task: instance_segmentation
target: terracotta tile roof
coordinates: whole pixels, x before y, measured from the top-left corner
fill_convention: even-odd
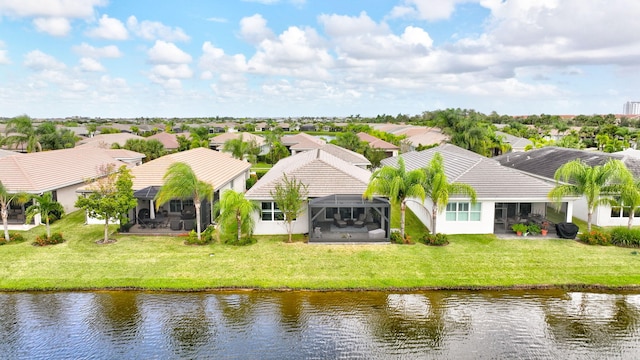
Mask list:
[[[307,134],[303,132],[295,135],[283,136],[281,139],[281,143],[286,146],[288,146],[293,150],[300,151],[316,149],[321,147],[327,143],[323,140]]]
[[[255,141],[258,146],[262,146],[265,142],[265,138],[264,137],[245,132],[232,132],[234,133],[228,132],[230,133],[224,133],[216,136],[210,139],[210,144],[218,146],[224,145],[225,142],[232,139],[238,139],[240,136],[244,142],[252,141]]]
[[[97,135],[93,137],[84,139],[80,141],[78,145],[84,146],[89,146],[110,149],[114,143],[118,143],[121,147],[125,144],[128,139],[145,139],[145,138],[134,134],[124,133],[117,133],[113,134],[103,134]]]
[[[0,158],[8,156],[19,155],[24,154],[14,151],[10,150],[0,149]]]
[[[165,132],[161,132],[159,133],[158,133],[148,137],[147,139],[155,139],[159,141],[163,144],[164,148],[168,150],[174,150],[179,148],[179,144],[177,139],[177,135]]]
[[[271,199],[270,193],[281,180],[285,173],[290,180],[294,178],[308,185],[309,197],[321,197],[336,194],[363,194],[367,186],[372,173],[345,161],[320,149],[316,149],[297,154],[281,160],[250,189],[246,192],[246,197],[257,200],[264,199]]]
[[[380,139],[376,137],[363,132],[357,134],[361,141],[365,141],[373,148],[387,150],[399,150],[399,147],[395,145]]]
[[[98,148],[79,148],[75,148],[17,155],[0,158],[0,179],[9,191],[16,192],[21,191],[36,193],[57,189],[76,184],[80,184],[97,175],[100,168],[108,164],[112,164],[118,167],[126,164],[115,160],[109,152]],[[139,156],[144,156],[138,153],[130,152]]]
[[[163,183],[163,177],[170,165],[176,162],[183,162],[189,165],[193,170],[198,178],[213,185],[216,189],[225,185],[244,172],[248,171],[252,167],[250,163],[233,158],[227,154],[206,148],[196,148],[191,150],[170,154],[153,160],[132,169],[133,181],[133,190],[139,190],[149,186],[161,186]]]

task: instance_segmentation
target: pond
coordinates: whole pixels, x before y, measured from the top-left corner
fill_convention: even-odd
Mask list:
[[[126,291],[82,292],[0,293],[0,353],[3,359],[144,359],[152,358],[243,359],[392,359],[397,358],[472,359],[640,358],[640,293],[569,292],[554,290],[548,291],[469,292],[463,291],[397,292],[264,292],[167,293]]]

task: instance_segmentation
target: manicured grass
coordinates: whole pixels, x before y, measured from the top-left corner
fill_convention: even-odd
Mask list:
[[[42,226],[27,233],[28,241],[0,246],[0,290],[133,288],[182,290],[228,288],[301,289],[333,289],[462,288],[518,286],[556,286],[575,285],[620,287],[640,285],[640,256],[632,249],[583,245],[571,240],[500,240],[491,235],[450,236],[450,245],[443,247],[428,247],[420,244],[410,245],[328,245],[306,244],[299,240],[291,244],[283,242],[284,237],[260,237],[257,244],[245,247],[236,247],[217,244],[205,246],[185,246],[180,237],[143,237],[118,235],[116,244],[98,245],[94,242],[102,236],[101,225],[84,226],[82,213],[76,212],[53,225],[53,231],[62,231],[68,242],[50,247],[35,247],[30,244],[36,234],[44,232]]]

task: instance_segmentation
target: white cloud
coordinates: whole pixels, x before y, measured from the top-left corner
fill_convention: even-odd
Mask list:
[[[6,65],[11,64],[11,62],[7,54],[8,54],[6,50],[2,49],[5,46],[3,41],[1,39],[0,41],[0,65]]]
[[[187,41],[191,38],[180,28],[172,28],[159,22],[149,21],[146,20],[139,23],[135,16],[130,16],[127,21],[127,26],[133,33],[142,38],[148,40],[154,40],[159,39],[167,41]]]
[[[102,64],[98,61],[92,58],[82,57],[79,62],[79,66],[80,70],[87,72],[102,72],[106,71],[106,70]]]
[[[128,34],[127,30],[122,22],[116,18],[112,18],[107,15],[103,15],[99,20],[98,27],[91,29],[87,31],[86,35],[91,37],[110,40],[125,40],[128,38]]]
[[[30,69],[37,71],[57,70],[61,70],[66,69],[66,65],[58,60],[54,57],[43,52],[39,50],[33,50],[25,55],[25,59],[23,65]]]
[[[74,52],[84,57],[95,58],[120,58],[123,54],[116,45],[110,45],[102,47],[95,47],[90,45],[86,43],[82,43],[81,45],[75,46],[72,48]]]
[[[477,2],[480,0],[404,0],[401,5],[395,6],[392,10],[390,16],[394,18],[403,17],[410,17],[432,21],[449,19],[455,10],[456,5],[460,3],[471,2]]]
[[[192,59],[191,55],[190,55],[179,48],[173,43],[167,42],[161,40],[157,40],[152,48],[147,52],[149,57],[149,62],[156,64],[179,64],[190,63]]]
[[[240,34],[243,39],[248,42],[252,44],[258,44],[264,40],[269,39],[273,39],[274,35],[272,31],[267,27],[267,22],[260,14],[256,14],[249,17],[242,18],[240,22]]]
[[[94,13],[94,7],[107,5],[108,0],[48,0],[44,1],[40,0],[0,0],[0,15],[7,15],[21,17],[51,17],[74,18],[90,18]]]
[[[68,19],[60,17],[50,17],[46,18],[36,18],[32,21],[37,31],[47,33],[54,36],[65,36],[69,33],[71,29],[71,25]]]
[[[167,79],[174,78],[186,79],[193,77],[193,72],[189,66],[185,64],[171,64],[173,65],[165,64],[160,64],[153,67],[151,71],[152,75],[158,77]]]

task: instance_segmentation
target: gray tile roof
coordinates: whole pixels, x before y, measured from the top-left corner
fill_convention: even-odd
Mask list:
[[[594,151],[554,147],[545,147],[520,153],[509,153],[493,158],[505,167],[516,169],[552,180],[556,171],[559,167],[571,161],[578,159],[591,166],[601,165],[610,159],[618,159],[623,161],[627,167],[636,177],[640,177],[640,159],[626,154],[613,154]]]
[[[250,189],[246,193],[246,198],[258,200],[271,198],[270,193],[286,174],[289,179],[296,179],[307,185],[309,194],[312,198],[338,194],[363,194],[367,186],[371,173],[361,168],[351,164],[321,149],[315,149],[291,156],[281,160]]]
[[[506,133],[500,131],[496,131],[495,133],[496,135],[504,137],[504,141],[512,146],[513,149],[523,149],[527,146],[529,145],[533,145],[532,141],[528,139],[516,136]]]
[[[405,153],[399,156],[404,159],[407,171],[427,166],[433,157],[435,153],[440,153],[444,161],[445,173],[449,182],[456,182],[471,185],[475,190],[479,200],[514,201],[546,201],[548,193],[553,187],[552,183],[539,179],[516,170],[501,166],[498,162],[451,144],[447,144],[422,151]],[[381,164],[396,166],[398,157],[384,159]]]

